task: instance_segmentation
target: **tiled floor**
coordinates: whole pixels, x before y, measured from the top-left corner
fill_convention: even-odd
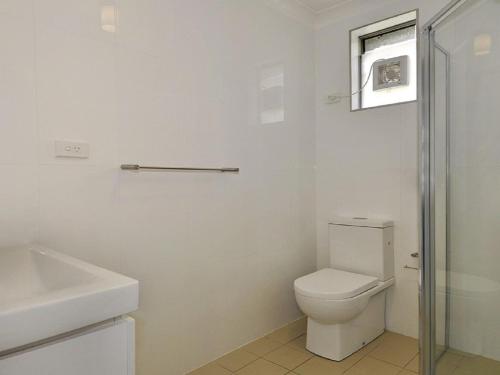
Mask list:
[[[212,363],[190,373],[190,375],[282,375],[286,374],[295,375],[414,375],[418,373],[418,340],[393,333],[387,332],[373,342],[339,363],[316,356],[305,349],[306,320],[301,319],[216,360]],[[450,351],[443,356],[438,365],[438,375],[500,375],[500,363],[491,360],[454,351]]]

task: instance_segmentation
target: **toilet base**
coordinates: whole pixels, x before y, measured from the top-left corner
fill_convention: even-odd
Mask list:
[[[336,361],[340,361],[357,351],[385,332],[385,291],[373,296],[372,296],[366,308],[362,313],[352,320],[344,323],[332,324],[323,324],[308,318],[306,348],[311,352],[323,357]]]

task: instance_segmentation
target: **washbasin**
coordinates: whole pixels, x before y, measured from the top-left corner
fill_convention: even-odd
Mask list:
[[[138,281],[87,263],[38,245],[0,249],[0,354],[70,332],[132,312],[138,308]]]

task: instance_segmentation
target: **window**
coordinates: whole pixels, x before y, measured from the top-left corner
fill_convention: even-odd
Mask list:
[[[356,110],[417,100],[417,11],[411,12],[356,29],[351,31],[351,110]]]

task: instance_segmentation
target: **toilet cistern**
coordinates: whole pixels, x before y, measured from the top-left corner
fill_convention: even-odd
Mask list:
[[[302,277],[294,281],[294,288],[298,305],[308,318],[308,327],[306,347],[310,351],[323,357],[338,361],[342,360],[375,339],[385,331],[385,298],[387,288],[394,284],[394,266],[393,225],[392,221],[369,218],[352,218],[334,217],[329,224],[330,267]]]

